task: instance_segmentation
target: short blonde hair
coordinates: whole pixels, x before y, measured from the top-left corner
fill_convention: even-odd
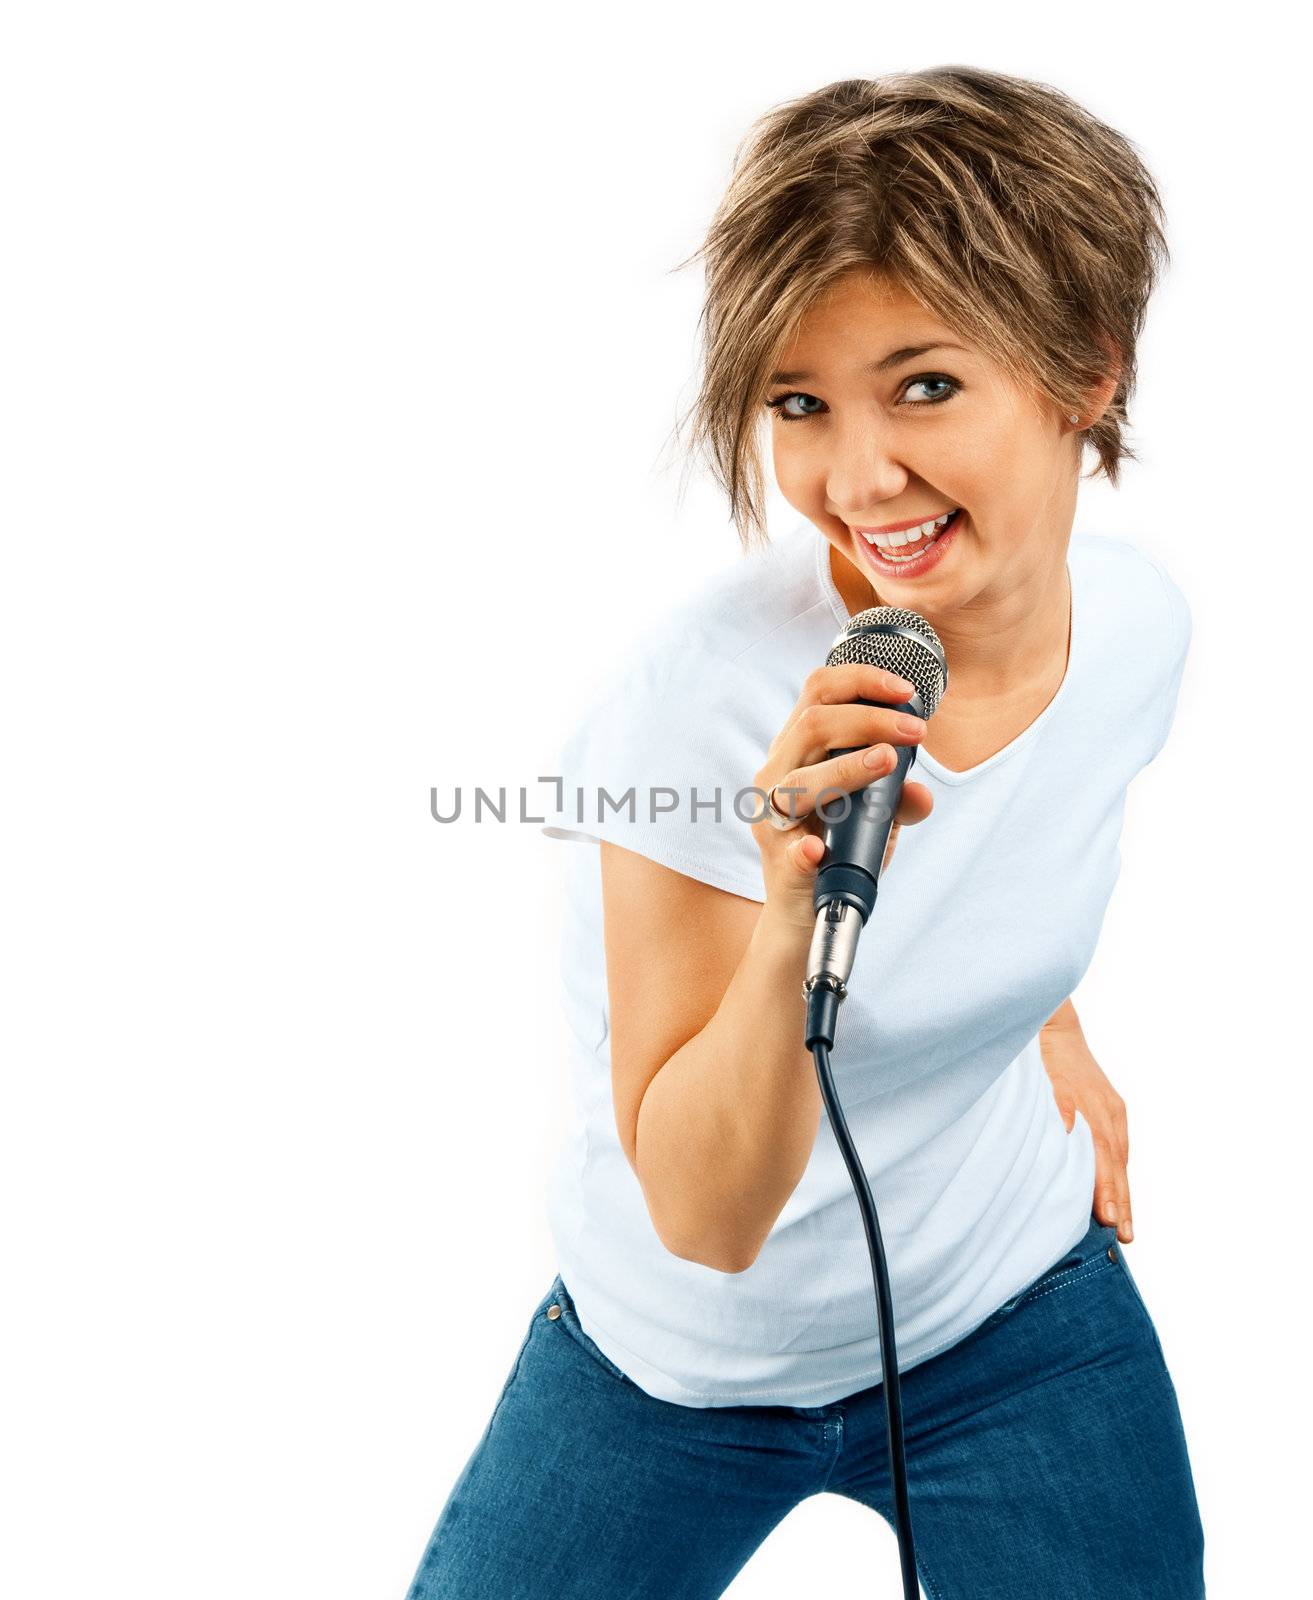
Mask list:
[[[736,152],[730,183],[700,249],[673,270],[706,259],[700,385],[693,407],[693,451],[701,451],[724,492],[743,547],[767,542],[759,433],[768,381],[806,312],[840,276],[859,268],[888,277],[1013,374],[1029,381],[1067,413],[1078,413],[1119,362],[1119,384],[1103,416],[1083,434],[1108,480],[1116,486],[1121,459],[1138,459],[1123,435],[1136,375],[1136,345],[1153,287],[1168,257],[1159,192],[1133,144],[1054,87],[973,67],[945,66],[921,72],[839,81],[771,110],[754,124]]]

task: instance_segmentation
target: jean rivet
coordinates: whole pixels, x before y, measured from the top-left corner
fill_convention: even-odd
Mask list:
[[[1110,1247],[1107,1252],[1109,1260],[1115,1262],[1117,1258],[1114,1249]]]
[[[559,1318],[561,1314],[561,1310],[558,1304],[554,1303],[547,1308],[546,1314],[549,1320],[555,1320]]]

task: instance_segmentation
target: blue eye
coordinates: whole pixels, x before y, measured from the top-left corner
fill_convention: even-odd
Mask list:
[[[925,374],[909,380],[904,389],[930,385],[942,386],[945,392],[919,401],[901,401],[898,403],[920,408],[942,404],[960,392],[962,386],[958,381],[948,376],[936,374]],[[766,409],[776,410],[781,421],[790,422],[803,420],[821,413],[810,410],[799,412],[784,409],[790,400],[816,401],[817,397],[796,391],[765,400]]]
[[[937,375],[930,375],[911,380],[908,387],[930,384],[946,385],[949,392],[940,394],[918,403],[923,404],[938,404],[951,397],[960,387],[953,379]]]
[[[813,412],[803,412],[802,415],[782,409],[789,400],[797,399],[804,400],[814,400],[816,397],[795,392],[771,399],[766,402],[767,409],[778,409],[781,420],[786,421],[804,420],[808,416],[817,414]]]

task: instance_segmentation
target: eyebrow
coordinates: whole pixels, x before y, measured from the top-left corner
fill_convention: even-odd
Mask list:
[[[928,344],[900,348],[880,359],[867,363],[862,370],[869,373],[884,372],[933,350],[940,349],[966,350],[962,345],[936,341]],[[779,371],[771,375],[770,384],[792,384],[812,381],[816,375],[807,371]]]

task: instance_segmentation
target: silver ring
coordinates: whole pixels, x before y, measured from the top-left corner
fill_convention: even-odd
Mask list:
[[[799,815],[789,816],[776,806],[774,797],[777,785],[773,783],[767,793],[767,805],[766,818],[774,828],[780,831],[787,831],[800,825],[806,819]]]

